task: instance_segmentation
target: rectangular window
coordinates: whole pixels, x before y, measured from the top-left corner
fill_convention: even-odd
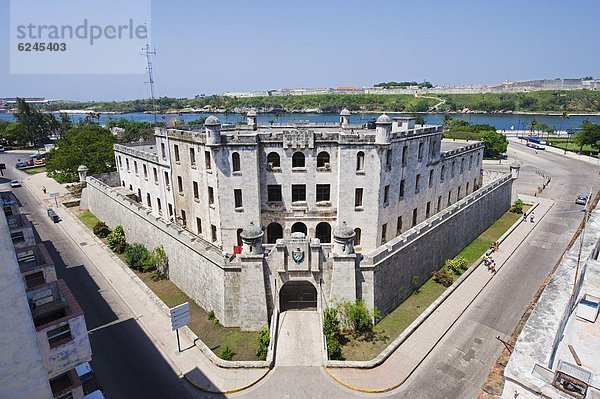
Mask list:
[[[429,175],[429,184],[428,182],[429,187],[432,187],[433,186],[434,174],[434,170],[432,170],[434,169],[430,170]]]
[[[202,234],[202,222],[200,218],[196,217],[196,220],[197,234],[200,235]]]
[[[292,202],[297,202],[306,201],[306,186],[304,185],[292,185]]]
[[[169,218],[171,218],[172,220],[173,214],[173,208],[172,204],[168,204],[168,208]]]
[[[177,177],[178,187],[178,192],[181,194],[183,194],[183,186],[182,177],[180,176]]]
[[[402,166],[406,166],[407,163],[408,147],[409,146],[405,145],[402,150]]]
[[[159,214],[162,214],[162,207],[160,198],[157,197],[157,209]]]
[[[166,153],[165,144],[163,143],[161,143],[161,152],[163,160],[166,160]]]
[[[240,189],[234,189],[234,198],[235,208],[241,208],[243,207],[242,196],[242,190]]]
[[[165,183],[167,191],[168,190],[170,190],[170,184],[169,175],[167,171],[165,171],[164,174]]]
[[[180,162],[179,146],[175,144],[174,147],[174,154],[175,162]]]
[[[210,151],[205,151],[205,166],[206,170],[211,170],[211,155]]]
[[[441,210],[442,196],[440,196],[438,197],[437,206],[437,212],[439,212]]]
[[[120,155],[118,157],[119,165],[122,169],[122,159]]]
[[[195,166],[196,165],[195,150],[194,148],[190,147],[189,150],[190,162],[191,166]]]
[[[461,188],[463,187],[459,186],[458,189],[457,196],[457,200],[460,200],[461,198]]]
[[[420,174],[418,174],[416,175],[415,186],[415,193],[419,193],[420,187]]]
[[[208,189],[208,199],[209,205],[214,205],[214,192],[213,188],[209,186]]]
[[[391,169],[392,165],[392,149],[388,149],[386,153],[386,166],[388,170]]]
[[[387,205],[389,202],[389,192],[390,186],[388,185],[387,184],[384,188],[384,205]]]
[[[473,156],[471,155],[469,159],[469,170],[473,169],[472,168],[473,160]]]
[[[461,159],[460,168],[460,174],[463,174],[464,170],[464,159],[465,158]]]
[[[413,209],[412,222],[412,227],[416,226],[417,225],[418,215],[418,209],[416,208]]]
[[[152,207],[151,197],[149,193],[147,193],[146,202],[147,200],[147,205],[149,208],[153,208]]]
[[[449,205],[447,206],[451,205],[451,196],[452,192],[451,189],[448,193],[447,205]]]
[[[356,188],[355,191],[355,207],[362,207],[363,201],[363,188]]]
[[[329,201],[330,201],[330,185],[328,184],[317,184],[316,187],[316,202]]]
[[[40,285],[45,284],[45,281],[44,276],[42,271],[40,271],[25,276],[25,282],[26,286],[28,289],[36,287]]]
[[[144,163],[143,166],[143,170],[144,178],[147,179],[148,179],[147,167]]]
[[[441,170],[440,178],[440,182],[443,182],[445,178],[445,174],[446,166],[444,165],[442,165]]]
[[[399,194],[399,199],[403,199],[404,198],[405,188],[405,179],[403,179],[400,181]]]
[[[429,200],[426,205],[426,219],[430,217],[431,207],[431,203]]]
[[[383,244],[388,240],[386,239],[387,233],[387,223],[382,225],[381,236],[381,244]]]
[[[468,195],[469,193],[469,182],[467,182],[466,185],[465,195]]]
[[[129,159],[127,159],[126,157],[126,169],[129,173],[130,169]]]
[[[423,157],[423,151],[424,145],[423,143],[419,143],[418,152],[418,160],[419,162],[422,161]]]
[[[193,183],[193,191],[194,199],[198,200],[199,198],[199,191],[198,184],[195,180]]]
[[[137,161],[134,161],[134,172],[137,176],[138,174],[138,170]]]
[[[182,209],[181,212],[181,218],[182,226],[185,228],[187,224],[187,222],[186,211]]]
[[[211,240],[214,242],[218,241],[217,240],[217,227],[215,225],[211,225]]]
[[[270,202],[281,202],[282,200],[282,194],[281,185],[268,185],[267,188],[267,201]]]
[[[153,172],[154,182],[157,183],[158,183],[158,173],[157,168],[153,168]]]
[[[51,330],[47,331],[47,337],[49,344],[50,348],[53,348],[71,340],[72,338],[71,332],[69,324],[64,325]]]
[[[397,230],[396,234],[399,235],[401,234],[403,226],[403,223],[402,216],[399,216],[397,219]]]
[[[476,191],[477,189],[477,178],[475,178],[473,184],[473,191]]]
[[[455,161],[452,161],[451,170],[451,177],[454,177],[455,175]]]

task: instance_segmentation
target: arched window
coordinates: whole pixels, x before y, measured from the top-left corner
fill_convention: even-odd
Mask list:
[[[364,169],[364,152],[361,151],[357,153],[356,168],[357,171],[363,171]]]
[[[233,153],[232,154],[232,169],[234,172],[239,171],[240,171],[240,158],[239,153],[235,152]]]
[[[327,152],[323,151],[324,152],[320,152],[317,156],[317,167],[322,168],[329,166],[330,162],[330,156]]]
[[[272,152],[268,154],[267,159],[268,165],[272,168],[279,168],[280,166],[280,158],[279,154],[275,152]]]
[[[236,233],[237,239],[237,246],[242,246],[242,243],[241,234],[243,230],[243,229],[239,228],[241,229],[237,229]]]
[[[361,245],[361,229],[359,228],[355,228],[354,230],[355,234],[354,241],[354,245],[358,246]]]
[[[278,239],[283,238],[283,229],[282,227],[279,223],[273,222],[267,226],[267,243],[270,244],[275,244],[277,240]]]
[[[304,168],[305,166],[305,157],[303,153],[299,152],[295,152],[292,157],[292,167],[295,168]]]
[[[321,243],[331,243],[331,228],[330,224],[325,222],[320,222],[322,223],[317,224],[315,231],[315,237],[319,239]]]
[[[301,232],[305,234],[306,236],[307,232],[307,228],[305,224],[301,222],[297,222],[293,224],[291,230],[292,233],[297,232]]]

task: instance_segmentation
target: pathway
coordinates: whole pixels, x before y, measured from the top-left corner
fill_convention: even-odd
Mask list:
[[[282,312],[279,319],[279,330],[277,346],[276,366],[321,366],[323,358],[323,346],[321,330],[321,322],[317,311],[296,311],[295,310]]]

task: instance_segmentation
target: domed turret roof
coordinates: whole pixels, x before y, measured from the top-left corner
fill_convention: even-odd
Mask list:
[[[381,124],[391,124],[392,122],[391,118],[387,115],[386,114],[382,114],[382,115],[378,117],[376,123]]]
[[[242,238],[246,239],[251,240],[262,237],[263,233],[264,234],[260,227],[260,226],[254,224],[254,222],[250,222],[243,230],[240,234]]]
[[[351,115],[350,111],[346,108],[345,108],[340,112],[340,116],[349,116]]]
[[[353,237],[355,234],[354,230],[344,221],[336,226],[333,231],[333,235],[336,237],[346,239]]]
[[[212,115],[208,117],[207,117],[204,124],[208,126],[220,125],[220,120],[216,117]]]
[[[252,117],[253,117],[257,116],[257,112],[255,110],[251,110],[247,112],[247,116]]]

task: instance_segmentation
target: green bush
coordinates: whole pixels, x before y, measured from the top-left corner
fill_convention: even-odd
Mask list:
[[[341,346],[338,335],[333,336],[326,336],[326,341],[328,353],[329,360],[345,360],[342,351]]]
[[[328,358],[332,360],[344,360],[339,339],[340,329],[339,312],[337,308],[326,308],[324,312],[323,325],[323,332],[325,336],[328,354]]]
[[[124,252],[127,246],[125,235],[123,229],[121,225],[115,226],[115,228],[107,237],[108,245],[110,249],[119,254]]]
[[[512,206],[510,210],[513,213],[521,214],[523,211],[523,206],[524,204],[522,200],[518,199],[517,199]]]
[[[208,319],[214,323],[216,325],[220,324],[219,323],[219,319],[216,316],[214,310],[210,310],[208,313]]]
[[[127,247],[124,252],[124,257],[127,265],[133,269],[145,271],[152,262],[151,258],[150,253],[146,247],[142,244],[138,243],[135,243],[128,246]]]
[[[268,349],[270,341],[270,332],[269,328],[263,327],[259,332],[256,343],[256,354],[259,360],[266,360],[267,356]]]
[[[453,283],[454,282],[452,277],[448,272],[446,269],[441,269],[433,273],[433,279],[435,282],[440,284],[446,287],[450,287]]]
[[[110,228],[103,222],[99,221],[100,222],[97,222],[93,229],[93,233],[100,238],[106,238],[111,232]]]
[[[373,324],[372,321],[372,317],[363,300],[357,300],[354,302],[344,302],[341,306],[347,329],[353,330],[358,333],[363,333],[372,331]]]
[[[232,360],[235,354],[231,349],[230,347],[226,345],[227,346],[223,347],[219,355],[220,358],[224,360],[228,361]]]
[[[458,275],[462,274],[465,270],[467,270],[469,266],[468,263],[465,258],[461,257],[456,257],[458,258],[450,259],[446,260],[445,264],[444,265],[445,269],[449,270]]]

